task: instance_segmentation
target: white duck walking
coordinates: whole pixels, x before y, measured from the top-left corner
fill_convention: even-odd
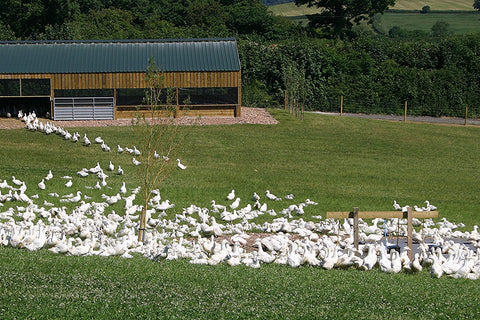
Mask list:
[[[44,181],[46,179],[42,179],[41,182],[38,183],[38,187],[42,190],[45,190],[46,187]]]
[[[184,170],[188,167],[184,165],[180,162],[180,159],[176,159],[178,168],[182,169],[183,170]]]

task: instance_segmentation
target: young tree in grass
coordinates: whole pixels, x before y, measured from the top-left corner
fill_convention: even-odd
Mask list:
[[[176,166],[175,160],[176,155],[183,144],[185,137],[184,127],[174,123],[174,118],[177,111],[176,95],[174,88],[165,88],[165,78],[164,73],[159,70],[152,57],[148,64],[145,80],[148,88],[145,93],[144,104],[137,108],[136,116],[132,123],[132,127],[136,138],[137,148],[142,153],[135,158],[142,163],[135,166],[137,178],[140,184],[144,203],[142,210],[140,222],[138,240],[143,242],[146,222],[146,214],[153,189],[159,189],[161,184],[169,175]]]

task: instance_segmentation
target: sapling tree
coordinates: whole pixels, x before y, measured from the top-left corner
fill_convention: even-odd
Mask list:
[[[291,63],[287,64],[283,67],[283,81],[285,86],[287,97],[286,102],[288,106],[289,111],[295,115],[303,120],[303,106],[301,109],[299,106],[304,104],[306,94],[306,90],[305,67],[299,67],[295,61]]]
[[[137,148],[141,153],[135,158],[141,163],[135,166],[137,178],[140,184],[143,201],[143,206],[140,221],[138,238],[139,242],[144,240],[146,220],[146,215],[153,190],[160,189],[160,185],[169,175],[176,166],[175,159],[178,152],[183,145],[186,133],[184,127],[174,123],[174,119],[177,111],[177,102],[175,89],[165,87],[165,76],[163,72],[158,69],[152,57],[147,68],[145,80],[147,88],[145,93],[144,102],[142,106],[137,107],[136,115],[132,122],[132,127],[136,138]]]

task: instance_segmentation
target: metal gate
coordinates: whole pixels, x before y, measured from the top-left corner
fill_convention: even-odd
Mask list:
[[[113,120],[115,116],[114,99],[113,97],[62,97],[53,99],[53,120]]]

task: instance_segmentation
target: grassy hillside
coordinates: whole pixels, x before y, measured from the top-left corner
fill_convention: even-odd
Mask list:
[[[439,21],[443,21],[449,23],[449,30],[452,32],[457,33],[480,32],[480,15],[474,12],[456,13],[437,13],[437,12],[425,14],[407,13],[395,12],[397,13],[386,12],[381,18],[383,28],[388,32],[393,26],[399,26],[403,29],[408,30],[420,30],[429,32],[434,24]]]
[[[431,10],[440,11],[452,10],[465,11],[474,11],[473,6],[473,0],[447,0],[427,1],[405,0],[396,0],[395,6],[390,9],[401,10],[421,10],[425,6],[430,6]],[[269,6],[269,9],[275,14],[289,17],[315,13],[319,10],[315,8],[308,8],[305,6],[297,7],[293,0],[292,2]]]
[[[404,10],[421,10],[425,6],[430,6],[431,10],[450,10],[473,11],[473,0],[444,0],[428,1],[406,0],[395,0],[395,6],[391,9]]]
[[[480,17],[474,10],[472,6],[473,2],[469,0],[454,1],[446,0],[431,2],[427,1],[399,0],[392,9],[399,10],[416,10],[420,11],[422,7],[428,5],[434,11],[464,11],[463,13],[439,12],[423,14],[408,12],[388,12],[383,15],[384,29],[388,31],[392,26],[399,26],[408,30],[420,30],[429,31],[434,24],[438,21],[444,21],[449,23],[451,31],[457,33],[463,33],[480,31]],[[268,7],[274,14],[288,17],[300,23],[306,24],[308,21],[306,15],[318,13],[319,9],[313,7],[309,8],[305,6],[297,7],[293,2],[281,4]]]

